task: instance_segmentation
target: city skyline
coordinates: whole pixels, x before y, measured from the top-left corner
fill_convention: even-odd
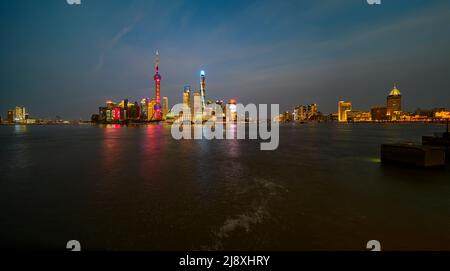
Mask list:
[[[219,270],[226,269],[285,270],[287,266],[299,266],[302,254],[310,252],[354,251],[359,254],[380,251],[450,251],[450,222],[447,218],[450,207],[450,50],[450,0],[233,0],[217,1],[195,0],[0,0],[0,75],[0,152],[2,156],[0,191],[1,248],[6,252],[45,251],[87,252],[102,251],[147,252],[149,266],[162,266],[166,269]]]
[[[208,73],[208,97],[225,99],[236,98],[243,103],[279,103],[283,110],[289,110],[296,104],[318,103],[322,112],[335,113],[337,100],[350,100],[361,109],[384,103],[383,97],[395,81],[405,94],[405,111],[413,111],[418,108],[450,107],[450,82],[445,73],[450,64],[444,53],[450,44],[445,26],[449,21],[449,4],[442,1],[408,1],[384,2],[379,6],[371,6],[362,1],[357,0],[337,4],[329,1],[301,2],[287,2],[277,7],[267,17],[267,10],[273,6],[267,1],[234,2],[215,4],[197,1],[190,5],[172,0],[156,11],[157,2],[141,1],[126,2],[114,1],[103,3],[85,1],[78,7],[67,5],[62,1],[55,1],[44,8],[33,2],[2,4],[2,24],[16,38],[6,39],[0,50],[2,57],[1,71],[5,79],[1,82],[0,111],[4,119],[7,111],[17,105],[23,105],[35,116],[50,118],[58,115],[68,119],[89,118],[93,108],[106,100],[139,99],[155,92],[152,81],[154,58],[151,54],[158,48],[165,59],[161,65],[165,75],[161,87],[172,104],[181,103],[183,87],[188,84],[197,87],[199,71],[204,70]],[[164,14],[164,19],[154,20],[155,11]],[[206,12],[211,22],[198,15]],[[114,14],[125,11],[118,20]]]

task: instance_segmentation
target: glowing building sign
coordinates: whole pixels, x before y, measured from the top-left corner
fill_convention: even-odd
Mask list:
[[[120,120],[121,110],[118,106],[116,109],[115,107],[112,111],[112,118],[114,121],[118,121]]]

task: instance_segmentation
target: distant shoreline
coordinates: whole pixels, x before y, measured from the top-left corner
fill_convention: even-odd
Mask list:
[[[350,122],[325,121],[319,122],[320,121],[298,122],[293,121],[289,122],[277,122],[282,125],[287,124],[293,124],[304,125],[312,123],[326,124],[327,123],[347,125],[350,124],[390,124],[394,125],[396,124],[400,125],[405,124],[447,124],[447,120],[443,120],[439,121],[380,121]],[[141,125],[164,124],[172,124],[172,122],[166,122],[152,122],[138,123],[140,122],[132,123],[99,123],[91,122],[69,123],[32,123],[28,124],[20,123],[0,123],[0,126],[67,126],[90,125],[96,126],[109,125],[118,125],[122,126],[135,125]],[[251,124],[252,123],[246,122],[246,124]],[[231,124],[237,124],[236,122]]]

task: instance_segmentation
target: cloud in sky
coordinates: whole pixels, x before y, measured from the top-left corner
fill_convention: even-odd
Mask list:
[[[121,41],[121,39],[131,31],[132,31],[134,27],[139,21],[142,17],[142,14],[138,14],[134,20],[131,24],[123,28],[110,40],[106,46],[106,47],[100,54],[98,62],[94,69],[94,72],[97,72],[103,68],[104,63],[104,59],[107,53],[109,53],[114,46]]]

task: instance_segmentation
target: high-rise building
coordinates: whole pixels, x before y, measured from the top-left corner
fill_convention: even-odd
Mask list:
[[[145,98],[143,99],[142,99],[140,103],[141,113],[140,119],[146,121],[144,120],[148,120],[148,104],[150,100]]]
[[[8,123],[14,123],[14,111],[12,110],[8,110],[7,115],[7,119]]]
[[[191,121],[192,115],[193,114],[191,106],[191,86],[187,85],[184,87],[183,96],[183,100],[182,98],[183,104],[182,103],[183,109],[183,116],[182,120],[185,121]]]
[[[136,121],[140,120],[141,116],[141,110],[140,106],[138,102],[133,102],[135,103],[128,103],[127,112],[129,121],[130,120]]]
[[[226,107],[226,113],[225,111],[226,117],[226,121],[229,122],[236,122],[238,118],[237,111],[237,100],[235,99],[230,99],[227,104]]]
[[[307,118],[310,119],[318,114],[318,108],[317,104],[312,104],[308,105],[308,107]]]
[[[206,75],[204,70],[203,69],[200,73],[200,91],[201,97],[202,109],[204,112],[206,105]]]
[[[203,119],[202,101],[201,94],[201,93],[197,91],[193,93],[193,113],[192,111],[193,117],[193,121],[196,123],[202,123]]]
[[[302,105],[299,105],[295,107],[293,111],[293,120],[296,121],[303,121],[307,119],[307,107]]]
[[[187,86],[184,87],[183,96],[183,105],[184,105],[190,108],[191,106],[191,87],[187,85]]]
[[[107,123],[112,121],[112,111],[117,105],[111,101],[107,101],[105,107],[99,107],[99,114],[98,121],[102,123]]]
[[[129,118],[129,114],[128,99],[123,99],[119,104],[120,109],[121,107],[121,113],[120,120],[124,120],[124,121],[128,119]]]
[[[153,113],[154,117],[152,120],[156,120],[157,121],[162,120],[161,104],[160,91],[160,83],[162,78],[160,74],[159,73],[159,53],[157,49],[156,51],[156,58],[155,73],[154,77],[155,85],[155,97],[154,114]]]
[[[348,101],[339,101],[338,106],[338,121],[341,122],[346,122],[347,120],[347,113],[352,110],[352,103]]]
[[[110,121],[117,122],[123,120],[124,112],[123,108],[118,106],[116,107],[114,107],[111,111]]]
[[[14,112],[14,121],[17,123],[25,123],[26,119],[26,112],[25,107],[16,106]]]
[[[389,94],[387,98],[387,114],[388,118],[392,120],[396,119],[396,116],[399,115],[402,109],[402,96],[400,92],[397,88],[395,84],[394,87]]]
[[[168,97],[163,97],[162,108],[162,116],[165,121],[167,115],[169,111],[169,104]]]
[[[295,121],[302,121],[316,119],[319,114],[317,104],[313,103],[315,104],[305,105],[299,105],[295,107],[292,113],[293,114],[289,118]]]
[[[157,112],[155,109],[157,104],[155,98],[153,98],[148,102],[147,107],[147,119],[148,121],[152,121],[156,120],[155,114],[156,116]]]

